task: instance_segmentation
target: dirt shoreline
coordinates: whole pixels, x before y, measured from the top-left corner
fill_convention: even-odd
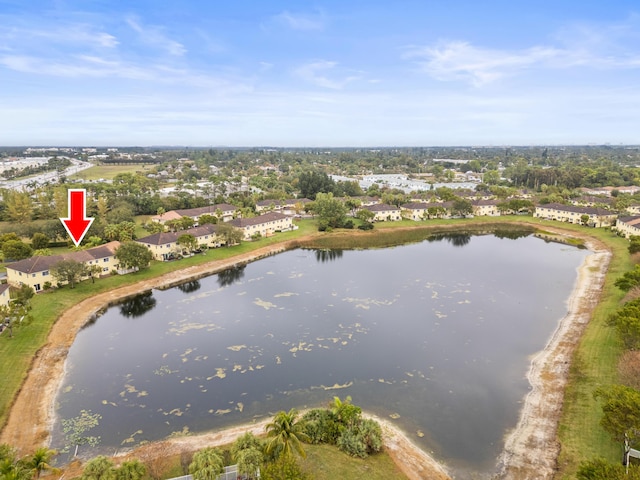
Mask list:
[[[500,477],[507,479],[544,479],[552,477],[559,449],[556,433],[571,356],[594,307],[597,303],[610,256],[605,246],[585,236],[564,232],[560,229],[545,227],[545,231],[552,231],[560,236],[580,237],[588,241],[589,248],[593,251],[580,269],[576,286],[568,302],[569,314],[564,318],[543,352],[534,358],[528,376],[533,388],[526,398],[518,425],[507,439],[505,449],[499,460]],[[265,247],[224,260],[216,260],[177,271],[100,294],[85,300],[63,313],[52,328],[45,346],[36,354],[28,375],[12,406],[8,420],[0,435],[0,443],[7,443],[15,447],[19,454],[27,454],[50,442],[50,432],[55,416],[55,397],[63,378],[66,357],[77,333],[88,320],[106,306],[131,295],[209,275],[231,267],[293,248],[312,237],[306,237]],[[380,420],[384,427],[386,449],[397,464],[410,479],[449,479],[444,468],[410,441],[405,435],[386,420]],[[228,434],[224,431],[201,436],[211,440],[218,437],[224,437]],[[195,441],[199,436],[171,441]],[[255,424],[237,428],[258,428]]]

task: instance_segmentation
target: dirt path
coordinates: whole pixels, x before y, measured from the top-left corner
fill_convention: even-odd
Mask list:
[[[559,449],[556,433],[571,356],[598,299],[610,257],[605,246],[583,235],[593,253],[581,268],[574,292],[569,302],[569,314],[564,318],[545,349],[532,362],[528,377],[533,387],[525,401],[518,425],[509,437],[499,463],[501,477],[507,479],[546,479],[552,477]],[[225,260],[218,260],[187,268],[97,295],[78,304],[64,313],[53,326],[45,346],[37,353],[28,376],[12,407],[8,421],[0,436],[0,443],[7,443],[15,447],[20,454],[27,454],[49,442],[51,428],[54,420],[55,396],[64,375],[65,359],[78,331],[99,310],[126,297],[156,288],[175,284],[221,271],[230,267],[283,251],[311,238],[305,237],[263,248]],[[386,450],[411,480],[424,479],[444,480],[448,477],[443,469],[425,453],[413,445],[405,435],[388,422],[381,420],[384,427]],[[260,425],[250,425],[234,429],[186,439],[175,439],[176,443],[202,441],[211,443],[232,441],[242,429],[261,429]],[[562,237],[566,234],[562,229],[545,226],[545,230]],[[569,236],[580,236],[570,231]]]

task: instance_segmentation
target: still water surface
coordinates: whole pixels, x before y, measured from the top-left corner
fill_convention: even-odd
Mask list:
[[[69,353],[65,380],[57,399],[59,418],[72,418],[85,408],[101,415],[100,425],[89,433],[101,436],[101,447],[114,449],[161,438],[174,432],[216,429],[270,415],[279,410],[324,405],[335,395],[352,395],[354,403],[395,422],[420,446],[455,468],[460,479],[474,472],[489,474],[502,447],[505,432],[515,426],[521,403],[529,388],[525,377],[532,354],[542,349],[565,311],[576,277],[576,270],[589,252],[528,236],[514,240],[487,235],[450,237],[387,249],[337,252],[305,250],[291,251],[169,290],[152,292],[110,309],[79,334]],[[54,442],[64,443],[59,433]]]

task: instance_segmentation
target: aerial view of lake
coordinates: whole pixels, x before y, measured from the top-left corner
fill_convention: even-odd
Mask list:
[[[488,235],[453,235],[393,248],[349,251],[293,250],[171,289],[157,290],[110,308],[80,332],[69,353],[64,381],[57,398],[57,422],[54,447],[64,446],[59,420],[78,416],[83,409],[102,415],[99,425],[88,433],[101,437],[99,448],[111,452],[179,432],[196,432],[222,428],[274,415],[276,411],[325,405],[335,396],[351,396],[355,404],[398,425],[419,445],[462,476],[492,473],[507,431],[515,427],[523,399],[530,388],[525,376],[533,354],[541,350],[568,309],[566,303],[576,280],[576,270],[590,252],[557,243],[549,243],[530,235],[514,239]]]

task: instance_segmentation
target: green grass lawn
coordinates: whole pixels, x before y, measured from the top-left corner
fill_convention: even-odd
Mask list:
[[[79,172],[69,177],[70,180],[79,179],[85,180],[85,181],[102,179],[111,180],[119,173],[132,173],[148,171],[150,172],[154,166],[149,164],[129,164],[125,165],[98,165]]]
[[[324,445],[305,445],[306,459],[298,459],[303,471],[312,473],[314,480],[333,480],[337,479],[350,480],[403,480],[407,478],[394,463],[390,456],[383,452],[364,459],[351,457],[334,446]]]
[[[442,226],[462,229],[507,225],[516,221],[531,225],[541,230],[548,226],[590,235],[605,242],[614,253],[600,302],[577,350],[558,434],[562,449],[559,464],[562,478],[571,478],[580,461],[601,455],[616,462],[620,457],[620,446],[613,443],[599,425],[602,413],[599,405],[592,397],[593,390],[599,386],[616,382],[616,366],[621,350],[612,330],[605,325],[606,319],[618,306],[623,295],[613,284],[616,278],[632,267],[627,249],[627,241],[615,236],[609,231],[519,216],[515,217],[477,217],[473,219],[445,220],[433,220],[425,222],[406,221],[390,223],[378,223],[370,234],[373,239],[377,231],[390,231],[394,228],[414,226]],[[39,294],[32,300],[34,320],[29,324],[18,327],[12,340],[6,332],[0,336],[0,354],[3,380],[0,384],[0,426],[5,424],[10,405],[25,377],[34,355],[44,343],[52,325],[62,312],[86,298],[95,294],[207,261],[227,258],[278,242],[294,239],[317,232],[314,220],[303,220],[297,223],[300,229],[228,248],[220,248],[174,262],[154,262],[149,269],[133,274],[102,279],[93,284],[87,280],[73,289],[65,288],[56,292]],[[354,473],[354,477],[336,475],[317,478],[364,478]],[[338,231],[336,236],[348,238],[350,231]],[[318,241],[334,236],[319,234]],[[376,478],[367,471],[366,478]],[[318,464],[318,472],[325,468]]]

